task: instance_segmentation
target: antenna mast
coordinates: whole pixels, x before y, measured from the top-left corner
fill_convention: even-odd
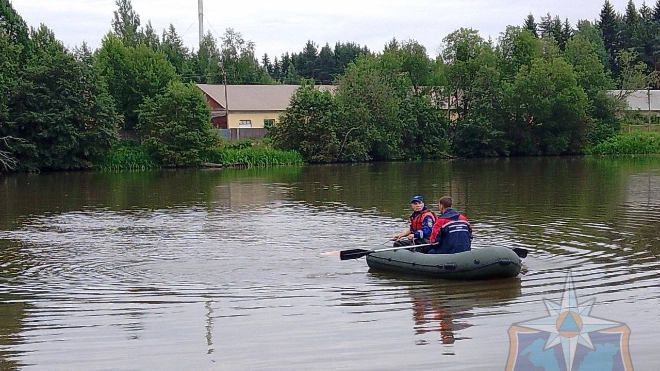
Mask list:
[[[199,44],[200,50],[202,47],[202,41],[204,36],[203,19],[203,0],[198,0],[198,4],[199,28]]]

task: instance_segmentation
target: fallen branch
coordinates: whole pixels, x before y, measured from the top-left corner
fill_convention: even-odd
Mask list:
[[[0,149],[0,165],[2,165],[3,170],[6,171],[13,170],[18,163],[18,160],[12,155],[10,151],[6,150]],[[10,140],[14,140],[18,142],[23,142],[26,140],[9,136],[0,137],[0,144],[3,144],[4,148],[11,149]]]

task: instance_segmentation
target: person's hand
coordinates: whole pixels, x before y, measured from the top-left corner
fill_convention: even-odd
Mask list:
[[[410,240],[413,240],[414,238],[414,234],[412,233],[409,234],[405,237]]]
[[[389,240],[394,241],[395,241],[399,239],[400,237],[398,234],[394,236]]]

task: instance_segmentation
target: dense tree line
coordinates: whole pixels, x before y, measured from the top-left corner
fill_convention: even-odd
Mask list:
[[[519,27],[509,26],[495,42],[483,39],[476,30],[462,28],[443,38],[441,54],[430,59],[422,46],[412,40],[402,43],[393,40],[382,53],[361,55],[338,78],[337,94],[330,96],[307,86],[297,95],[280,125],[271,130],[275,145],[309,154],[309,160],[323,162],[433,158],[448,153],[464,157],[578,154],[620,133],[621,112],[625,108],[620,97],[607,96],[606,91],[612,89],[632,90],[658,85],[657,72],[660,44],[660,1],[652,9],[644,5],[638,12],[633,2],[629,2],[624,15],[617,14],[606,0],[598,19],[593,23],[581,20],[574,29],[569,22],[547,13],[538,24],[530,14]],[[316,100],[324,108],[321,120],[314,117]]]
[[[34,171],[54,169],[85,169],[102,160],[118,139],[118,128],[136,128],[155,158],[163,165],[187,165],[199,161],[199,152],[209,148],[213,141],[210,129],[210,114],[202,93],[193,85],[184,85],[165,52],[153,48],[153,33],[139,28],[139,17],[134,13],[129,0],[117,0],[118,10],[112,23],[113,31],[104,38],[101,48],[93,52],[84,44],[72,51],[68,50],[45,25],[30,30],[8,0],[0,0],[0,170],[15,170]],[[168,113],[167,121],[153,112],[157,110]],[[178,112],[171,112],[171,107],[188,107]]]
[[[644,4],[638,9],[631,0],[622,15],[606,0],[595,22],[579,21],[574,28],[567,20],[547,14],[538,21],[531,14],[517,27],[509,26],[496,41],[484,40],[475,29],[459,29],[444,37],[440,54],[430,58],[425,48],[414,40],[389,42],[379,54],[351,42],[320,47],[310,39],[300,53],[286,53],[271,61],[268,54],[257,60],[253,43],[231,28],[218,40],[207,32],[197,50],[187,48],[172,24],[159,34],[148,21],[144,26],[129,0],[116,0],[117,8],[110,22],[111,29],[97,50],[91,51],[85,44],[69,51],[46,26],[30,29],[7,0],[0,0],[0,167],[24,170],[89,168],[116,145],[118,129],[136,129],[153,156],[163,165],[188,165],[199,161],[202,153],[213,145],[208,122],[209,112],[193,83],[197,83],[262,84],[305,82],[278,126],[271,133],[274,143],[281,148],[299,150],[308,160],[318,162],[437,158],[447,156],[553,155],[584,152],[585,147],[605,141],[620,132],[620,101],[603,93],[608,89],[635,89],[658,85],[657,72],[660,56],[660,0],[651,7]],[[321,93],[314,85],[336,83],[336,94]],[[177,106],[189,108],[184,111],[170,111]]]
[[[333,84],[337,78],[344,73],[344,71],[349,64],[355,61],[358,56],[372,54],[367,47],[362,47],[354,43],[345,43],[337,42],[333,48],[327,43],[319,50],[318,45],[309,39],[301,53],[285,53],[280,58],[276,57],[271,61],[268,54],[264,54],[261,60],[262,65],[274,80],[286,84],[298,84],[301,78],[308,80],[314,80],[316,84]]]
[[[335,96],[319,92],[312,86],[304,86],[292,102],[292,107],[271,132],[275,144],[283,148],[300,150],[311,161],[322,162],[436,158],[448,153],[465,157],[582,154],[587,146],[598,143],[620,132],[620,122],[617,114],[622,108],[620,100],[604,93],[617,85],[597,53],[603,48],[601,40],[593,37],[599,30],[586,21],[566,39],[562,49],[553,35],[538,36],[526,27],[508,27],[495,44],[482,38],[475,29],[460,29],[446,36],[443,41],[441,54],[435,59],[428,58],[425,48],[413,40],[402,42],[393,41],[386,46],[382,54],[359,56],[339,78]],[[627,74],[644,77],[643,71],[635,70],[634,61],[629,59],[618,67]]]
[[[117,136],[116,130],[119,120],[106,86],[91,63],[89,51],[84,47],[74,52],[68,52],[49,30],[43,25],[37,29],[30,29],[7,1],[3,0],[0,4],[0,65],[0,132],[0,149],[8,161],[2,162],[5,167],[14,166],[21,169],[34,170],[45,168],[60,169],[86,168],[108,149]]]
[[[644,1],[638,9],[633,1],[629,0],[623,13],[617,13],[609,0],[605,0],[604,4],[594,24],[598,32],[590,36],[592,41],[602,40],[602,48],[597,51],[602,62],[615,79],[619,78],[622,74],[620,61],[622,53],[629,53],[633,55],[631,63],[635,65],[639,63],[644,65],[643,69],[647,74],[660,69],[660,0],[656,0],[654,5],[650,8]],[[564,50],[567,42],[573,34],[580,30],[580,25],[584,21],[579,21],[575,30],[567,20],[561,21],[560,17],[548,14],[541,17],[541,21],[537,23],[533,15],[529,15],[525,21],[523,27],[530,30],[537,37],[551,36],[556,42],[560,50]],[[653,86],[659,88],[658,81],[653,81]]]
[[[304,84],[292,99],[291,106],[281,118],[281,122],[270,130],[270,136],[279,148],[297,150],[311,162],[359,161],[436,158],[445,157],[449,143],[447,135],[450,122],[434,104],[430,88],[434,75],[430,72],[434,67],[427,55],[425,48],[414,41],[402,42],[392,40],[382,54],[376,55],[366,54],[358,57],[355,63],[349,64],[344,74],[339,77],[336,93],[332,94],[316,89],[313,79]]]

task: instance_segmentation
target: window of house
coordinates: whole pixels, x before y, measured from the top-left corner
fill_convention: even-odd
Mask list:
[[[251,128],[252,126],[251,120],[239,120],[238,127],[241,128]]]
[[[272,128],[275,124],[275,119],[264,119],[264,128],[268,129]]]

